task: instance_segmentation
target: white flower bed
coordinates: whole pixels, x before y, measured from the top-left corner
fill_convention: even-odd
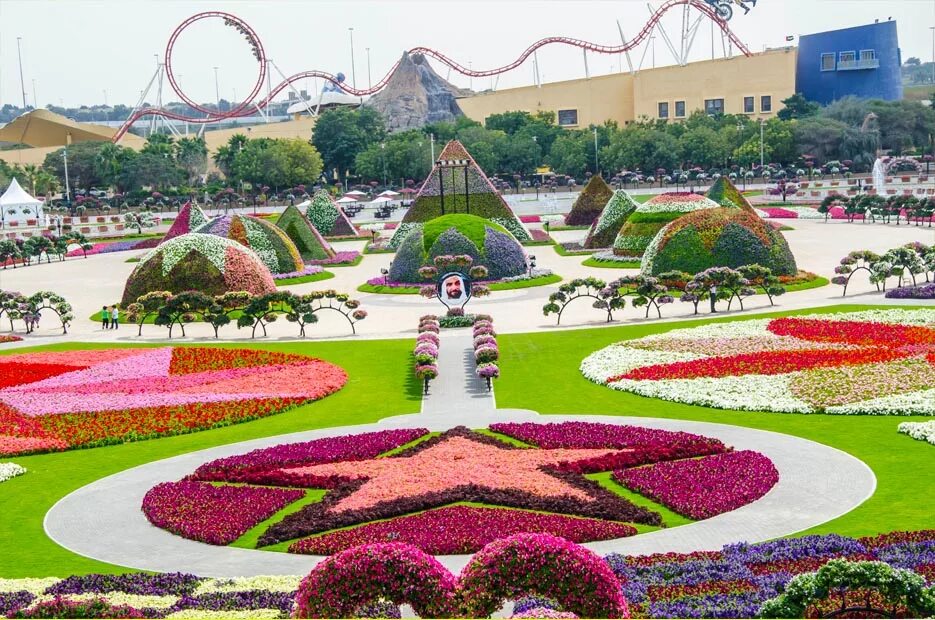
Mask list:
[[[265,590],[275,592],[292,592],[297,590],[303,576],[276,575],[268,576],[241,577],[226,579],[210,579],[200,584],[194,592],[195,596],[212,593],[257,590]]]
[[[580,366],[581,373],[588,379],[597,383],[604,384],[612,377],[624,374],[636,368],[653,364],[662,364],[703,358],[705,356],[688,353],[646,350],[628,347],[622,344],[609,346],[594,353],[583,360]]]
[[[805,219],[824,220],[826,215],[818,212],[816,208],[797,206],[782,207],[797,214],[797,219]]]
[[[165,618],[174,620],[262,620],[280,618],[281,614],[279,610],[275,609],[264,609],[229,611],[219,611],[192,609],[186,609],[165,616]]]
[[[675,213],[690,212],[702,209],[718,208],[721,206],[707,197],[697,195],[661,194],[640,205],[635,211],[639,213]]]
[[[914,439],[928,442],[935,445],[935,421],[928,421],[926,422],[907,422],[898,424],[898,432],[906,434]]]
[[[789,385],[795,373],[781,375],[749,375],[712,378],[674,379],[662,381],[637,381],[626,379],[606,384],[611,388],[670,401],[727,409],[754,411],[773,411],[783,413],[814,413],[814,406],[791,395]]]
[[[17,476],[25,474],[27,470],[24,468],[14,463],[8,462],[6,463],[0,463],[0,482],[4,482]]]

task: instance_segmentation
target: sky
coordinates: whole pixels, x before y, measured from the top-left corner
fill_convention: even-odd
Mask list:
[[[156,72],[156,55],[163,56],[167,41],[178,24],[199,11],[220,10],[237,15],[253,27],[272,62],[273,85],[287,75],[307,70],[342,71],[359,86],[378,82],[404,50],[419,46],[430,47],[474,69],[498,67],[513,61],[528,45],[543,37],[561,35],[609,45],[619,45],[618,20],[625,36],[633,37],[650,17],[646,0],[412,0],[408,1],[376,0],[305,1],[295,0],[0,0],[0,103],[22,104],[17,46],[19,40],[27,104],[75,106],[104,103],[134,105]],[[902,57],[932,61],[935,0],[760,0],[746,17],[737,9],[730,26],[752,51],[786,45],[785,37],[893,19],[897,21]],[[184,91],[195,101],[240,100],[255,84],[258,66],[240,35],[217,20],[202,20],[180,34],[170,63]],[[585,77],[584,63],[581,50],[555,45],[538,51],[541,80],[548,81]],[[477,90],[534,84],[532,61],[494,81],[489,78],[468,79],[434,62],[437,71],[456,85]],[[675,63],[660,35],[649,46],[631,53],[633,63],[648,68]],[[623,56],[588,54],[588,66],[591,76],[627,69]],[[690,60],[711,58],[711,30],[706,22],[698,31]],[[678,39],[682,12],[674,9],[661,22],[670,36]],[[316,93],[323,83],[311,79],[295,85]],[[164,101],[179,100],[165,84]],[[349,28],[353,28],[354,62],[352,66]],[[716,55],[721,56],[720,35],[716,37]],[[147,100],[155,102],[155,86]]]

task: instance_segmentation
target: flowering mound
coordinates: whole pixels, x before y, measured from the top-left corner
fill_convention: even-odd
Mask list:
[[[190,432],[263,417],[315,400],[339,390],[347,382],[346,372],[331,363],[303,356],[252,350],[185,347],[137,348],[28,353],[5,356],[0,360],[0,455],[103,445]]]
[[[757,264],[770,268],[773,274],[779,276],[793,276],[798,272],[795,260],[782,233],[774,229],[752,212],[734,208],[702,209],[685,215],[671,222],[659,231],[646,249],[642,259],[641,270],[644,275],[653,275],[673,271],[680,271],[692,274],[701,272],[712,267],[724,267],[737,268],[741,266]]]
[[[358,232],[342,209],[325,190],[317,190],[306,207],[305,215],[314,228],[323,235],[332,236],[357,236]]]
[[[625,190],[615,190],[601,212],[598,219],[592,224],[584,243],[584,247],[590,249],[611,248],[618,233],[631,215],[635,212],[639,205],[634,201]]]
[[[304,263],[294,243],[282,230],[265,220],[251,216],[234,214],[215,218],[195,231],[202,234],[214,235],[233,240],[254,251],[271,272],[277,274],[301,271],[304,267]]]
[[[734,208],[739,208],[752,214],[755,212],[752,206],[742,193],[731,181],[727,176],[722,175],[712,184],[705,196],[716,203],[723,207]]]
[[[592,176],[574,202],[570,211],[565,217],[565,224],[569,226],[591,226],[599,217],[613,194],[613,190],[607,184],[600,174]]]
[[[335,257],[335,251],[311,222],[296,206],[290,205],[285,209],[276,222],[276,226],[284,232],[294,244],[303,261],[322,260],[329,259]]]
[[[580,366],[586,378],[618,390],[685,403],[730,409],[792,413],[907,415],[935,415],[935,310],[881,310],[743,321],[678,330],[614,344],[587,357]]]
[[[193,232],[199,227],[207,223],[209,219],[199,206],[194,206],[189,202],[182,207],[169,230],[159,243],[164,242],[182,235]]]
[[[613,491],[614,484],[587,479],[586,474],[617,472],[618,477],[647,465],[665,466],[647,492],[669,502],[659,478],[666,475],[689,479],[704,489],[723,484],[723,489],[696,503],[709,511],[698,518],[734,509],[758,498],[772,485],[757,473],[773,467],[761,454],[753,464],[749,452],[737,457],[721,441],[695,434],[612,424],[569,422],[557,424],[505,423],[490,426],[493,436],[458,427],[434,436],[423,428],[391,430],[324,438],[302,443],[280,445],[206,463],[179,483],[164,483],[151,490],[143,507],[153,523],[188,538],[224,545],[267,518],[271,524],[258,538],[258,547],[289,542],[289,552],[322,555],[340,552],[358,545],[391,542],[407,543],[433,554],[468,554],[505,535],[527,532],[555,535],[577,542],[616,539],[636,534],[633,524],[663,525],[659,514],[637,506]],[[324,497],[282,516],[270,517],[310,489],[326,489]],[[673,490],[674,501],[686,496],[681,485]],[[713,454],[727,458],[707,460]],[[249,508],[232,510],[238,504]]]
[[[411,231],[402,242],[390,267],[390,281],[411,283],[423,281],[418,269],[433,264],[435,257],[465,255],[472,257],[474,266],[485,266],[490,280],[520,275],[526,273],[527,268],[525,251],[515,237],[504,227],[492,221],[474,215],[456,214],[436,218]]]
[[[613,244],[614,255],[636,258],[640,258],[655,236],[665,225],[687,213],[699,210],[718,208],[720,205],[710,199],[693,193],[684,192],[659,194],[637,207],[620,230]]]
[[[243,291],[258,295],[275,292],[276,288],[270,271],[255,253],[234,240],[206,234],[192,233],[177,237],[159,245],[142,258],[127,280],[121,302],[125,307],[147,293],[155,291],[169,291],[175,294],[195,289],[213,297],[228,292]]]

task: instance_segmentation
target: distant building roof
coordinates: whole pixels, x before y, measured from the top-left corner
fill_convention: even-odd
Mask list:
[[[45,109],[36,109],[23,114],[0,129],[0,142],[28,145],[34,147],[58,147],[73,143],[92,141],[110,141],[116,133],[114,129],[90,123],[79,123],[68,118]]]
[[[287,114],[296,114],[306,112],[308,106],[314,110],[317,107],[330,107],[342,105],[351,106],[359,106],[361,103],[361,98],[341,92],[323,92],[318,95],[304,101],[300,101],[291,105],[287,110]]]

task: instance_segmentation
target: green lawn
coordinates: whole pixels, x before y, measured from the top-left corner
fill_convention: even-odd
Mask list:
[[[319,273],[275,280],[277,287],[293,285],[326,280],[336,277],[334,273],[327,271],[323,271]]]
[[[526,280],[507,282],[495,282],[488,285],[491,291],[495,292],[498,291],[511,290],[542,286],[553,284],[561,281],[562,277],[557,274],[547,275]],[[412,286],[396,287],[380,285],[373,285],[366,283],[357,287],[357,291],[364,292],[382,294],[411,295],[419,294],[421,287]]]
[[[582,262],[582,265],[587,267],[602,268],[627,269],[639,269],[641,265],[641,261],[637,260],[615,261],[603,261],[590,257]]]
[[[935,477],[919,475],[931,469],[935,447],[896,432],[899,422],[932,419],[923,417],[891,416],[801,415],[720,410],[653,399],[615,390],[589,382],[578,370],[581,360],[594,351],[615,342],[681,327],[699,325],[698,320],[664,324],[648,321],[643,325],[546,333],[506,334],[499,336],[502,375],[496,385],[498,407],[531,409],[547,414],[593,414],[686,419],[738,425],[795,435],[841,449],[864,461],[876,473],[878,486],[874,495],[860,507],[830,522],[812,529],[808,533],[838,533],[855,537],[890,531],[930,528],[935,507]],[[756,317],[864,309],[868,306],[841,306]],[[530,386],[548,386],[548,389],[530,389]]]
[[[49,454],[0,459],[15,462],[27,468],[27,474],[0,484],[0,503],[4,525],[0,530],[0,577],[58,576],[92,572],[127,572],[123,568],[81,557],[58,546],[45,536],[42,525],[44,516],[54,503],[70,492],[103,477],[144,463],[214,446],[263,437],[319,428],[369,423],[391,415],[419,412],[421,400],[420,384],[411,377],[411,339],[391,340],[245,345],[225,345],[240,348],[258,348],[320,357],[343,367],[351,377],[348,384],[336,394],[306,406],[262,419],[192,434],[91,449]],[[33,349],[18,349],[14,351],[108,348],[116,345],[73,343]]]

